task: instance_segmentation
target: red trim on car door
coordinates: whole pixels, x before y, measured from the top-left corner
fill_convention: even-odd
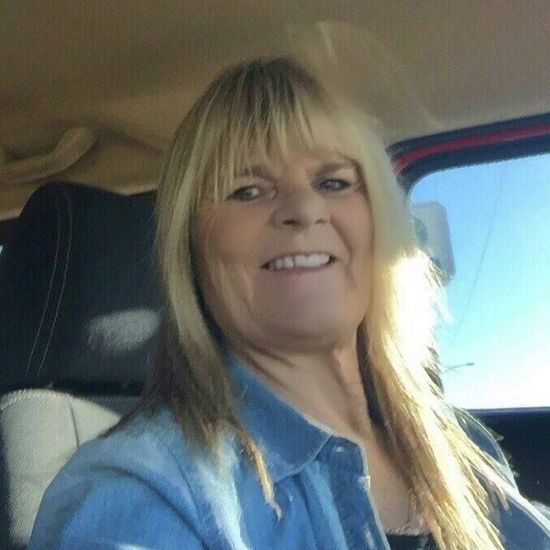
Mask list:
[[[423,158],[434,154],[501,143],[510,142],[528,138],[550,135],[550,124],[541,124],[529,127],[504,130],[486,134],[466,137],[429,145],[405,152],[397,157],[394,162],[394,166],[398,172],[400,172],[415,162]]]

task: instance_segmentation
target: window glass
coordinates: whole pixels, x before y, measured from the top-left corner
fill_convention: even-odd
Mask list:
[[[550,406],[550,154],[536,156],[444,170],[427,175],[417,182],[411,192],[410,201],[419,240],[439,265],[444,274],[451,322],[438,327],[443,380],[447,396],[452,403],[462,407],[481,409]]]

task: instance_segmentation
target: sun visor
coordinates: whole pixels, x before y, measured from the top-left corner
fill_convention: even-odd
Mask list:
[[[391,49],[364,26],[338,21],[326,21],[313,24],[287,24],[287,35],[291,54],[318,78],[326,88],[344,98],[366,112],[380,123],[383,128],[392,128],[392,133],[384,136],[388,144],[393,142],[405,135],[414,134],[418,128],[425,128],[428,133],[441,131],[443,126],[428,110],[422,102],[413,82],[409,67],[405,67]]]

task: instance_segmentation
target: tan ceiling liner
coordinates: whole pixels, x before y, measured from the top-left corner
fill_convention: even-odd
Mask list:
[[[320,0],[215,0],[85,0],[13,0],[0,3],[0,145],[13,159],[50,152],[68,128],[86,125],[99,135],[97,144],[80,161],[57,176],[130,193],[154,188],[164,150],[176,126],[194,98],[218,70],[226,64],[249,56],[293,54],[317,72],[322,79],[365,107],[383,123],[389,142],[445,130],[550,111],[550,1],[523,2],[500,0],[359,0],[353,2]],[[0,219],[15,216],[38,182],[0,187]]]

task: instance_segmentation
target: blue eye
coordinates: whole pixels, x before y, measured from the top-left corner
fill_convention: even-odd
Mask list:
[[[321,181],[319,185],[322,189],[333,192],[343,191],[351,187],[351,183],[343,179],[333,178],[329,178]]]
[[[249,185],[238,188],[229,195],[228,200],[234,200],[244,202],[252,201],[260,196],[261,192],[258,186],[254,185]]]

